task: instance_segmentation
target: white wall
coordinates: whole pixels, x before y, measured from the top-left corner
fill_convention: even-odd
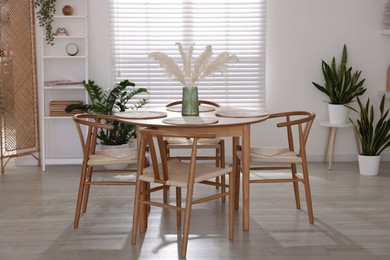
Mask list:
[[[325,146],[326,130],[318,125],[319,121],[327,121],[326,96],[315,89],[311,82],[322,82],[321,59],[328,61],[334,56],[340,60],[343,43],[347,44],[349,57],[349,64],[355,69],[362,70],[362,77],[366,78],[366,85],[367,91],[364,98],[369,97],[378,103],[377,91],[385,89],[387,68],[390,63],[390,37],[379,34],[386,0],[268,0],[267,48],[267,107],[270,112],[289,110],[309,110],[315,112],[317,116],[308,145],[308,152],[311,160],[321,161]],[[96,81],[100,85],[109,87],[111,78],[110,61],[109,21],[108,15],[109,9],[109,0],[101,0],[97,1],[89,0],[89,10],[90,78]],[[352,134],[352,129],[341,129],[338,134],[334,160],[356,160],[356,151]],[[279,133],[273,131],[265,132],[265,123],[256,125],[252,130],[253,144],[267,144],[268,140],[279,140]],[[384,154],[383,159],[390,160],[390,148]],[[226,154],[230,154],[229,143]]]
[[[386,74],[387,68],[390,63],[390,37],[379,33],[381,27],[386,0],[279,0],[269,0],[268,5],[267,30],[267,107],[270,112],[299,109],[310,110],[318,114],[309,140],[308,151],[311,160],[321,160],[325,146],[326,130],[317,123],[328,119],[326,96],[315,89],[311,82],[322,83],[321,60],[330,61],[334,55],[339,62],[344,42],[348,46],[349,66],[362,71],[362,78],[366,79],[365,86],[367,90],[363,97],[364,101],[367,97],[379,103],[378,91],[386,89]],[[356,160],[356,150],[352,133],[352,129],[340,129],[336,139],[335,160]],[[383,159],[390,160],[390,148],[383,155]],[[262,128],[259,124],[253,132],[261,132]]]

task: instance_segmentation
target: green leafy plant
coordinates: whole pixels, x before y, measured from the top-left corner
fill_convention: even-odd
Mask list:
[[[53,21],[53,18],[56,11],[55,4],[56,4],[56,0],[35,0],[34,3],[36,10],[37,17],[39,21],[39,26],[45,28],[46,33],[45,38],[47,44],[54,45],[54,38],[52,25]]]
[[[370,106],[370,98],[364,105],[358,97],[357,100],[359,106],[360,112],[352,107],[348,106],[351,109],[360,114],[358,118],[355,123],[350,117],[349,119],[358,134],[361,144],[362,151],[361,155],[373,156],[380,155],[386,148],[390,146],[390,118],[388,118],[389,109],[384,113],[385,101],[385,95],[383,95],[380,105],[380,116],[378,121],[375,120],[374,109],[373,105]]]
[[[66,112],[71,112],[74,110],[81,110],[82,112],[106,115],[112,115],[117,112],[124,111],[127,109],[132,109],[134,110],[142,107],[149,101],[146,99],[142,99],[129,106],[128,103],[130,99],[139,94],[148,92],[146,88],[136,88],[134,83],[127,80],[119,82],[113,89],[104,89],[97,85],[96,85],[94,81],[89,80],[88,82],[83,81],[83,84],[89,95],[91,100],[91,104],[70,104],[65,109]],[[109,121],[105,122],[114,125],[114,130],[102,129],[99,133],[98,137],[101,143],[105,145],[119,145],[128,143],[131,137],[136,137],[136,129],[134,125],[126,124],[115,121]],[[135,89],[126,90],[129,86]]]
[[[365,79],[359,80],[362,71],[356,71],[352,74],[352,67],[347,68],[347,48],[345,44],[342,52],[342,57],[341,62],[337,68],[335,57],[333,57],[332,61],[330,66],[324,61],[322,61],[322,70],[325,81],[325,85],[323,86],[313,82],[312,83],[316,88],[327,95],[330,99],[329,104],[347,104],[353,101],[355,98],[364,94],[366,90],[363,86]]]

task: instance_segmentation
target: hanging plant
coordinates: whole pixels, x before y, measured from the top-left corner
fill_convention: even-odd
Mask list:
[[[35,0],[34,3],[36,10],[37,17],[39,21],[39,26],[45,28],[46,33],[45,38],[47,44],[54,45],[54,38],[52,24],[56,8],[55,9],[56,0]]]

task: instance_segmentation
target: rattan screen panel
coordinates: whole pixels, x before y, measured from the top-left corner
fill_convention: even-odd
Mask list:
[[[32,0],[0,0],[0,21],[1,25],[0,30],[0,91],[1,113],[1,152],[2,157],[13,157],[38,152],[39,150],[39,127],[38,114],[37,91],[36,69],[35,46],[35,36],[33,2]]]

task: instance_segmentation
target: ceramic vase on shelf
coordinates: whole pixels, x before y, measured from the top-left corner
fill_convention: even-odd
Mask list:
[[[62,11],[65,16],[69,16],[73,14],[73,10],[72,6],[68,5],[65,5],[62,10]]]
[[[329,122],[335,124],[347,124],[348,122],[349,109],[346,106],[337,104],[328,104],[329,118]]]
[[[199,116],[199,108],[198,93],[198,89],[197,87],[192,85],[192,83],[186,83],[186,85],[182,90],[182,116]],[[190,81],[185,81],[188,82]]]

